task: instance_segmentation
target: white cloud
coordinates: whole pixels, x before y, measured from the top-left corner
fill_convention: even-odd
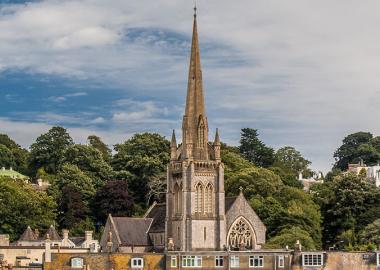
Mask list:
[[[69,98],[76,97],[87,96],[87,93],[85,92],[76,92],[74,93],[66,94],[62,96],[51,96],[47,99],[54,102],[63,102],[67,100]]]
[[[380,86],[378,75],[380,68],[380,35],[378,30],[380,1],[368,0],[365,4],[347,0],[327,1],[306,1],[244,0],[238,1],[210,0],[199,3],[198,18],[201,44],[209,46],[202,51],[203,76],[205,83],[210,125],[219,124],[227,141],[238,142],[240,127],[252,126],[262,131],[263,139],[269,144],[275,145],[294,144],[312,160],[318,167],[326,170],[330,164],[332,154],[346,133],[361,130],[368,130],[380,135],[380,128],[374,123],[380,116],[377,102]],[[154,96],[163,103],[168,97],[184,97],[188,59],[183,50],[188,51],[188,44],[182,40],[173,44],[158,33],[165,30],[189,36],[191,32],[191,3],[185,0],[129,1],[122,0],[106,1],[97,0],[67,1],[50,0],[14,6],[4,6],[0,14],[0,70],[17,69],[81,78],[89,78],[95,83],[135,89],[134,94]],[[165,120],[165,106],[147,103],[138,107],[126,103],[127,109],[118,107],[112,113],[114,123],[134,122],[134,130],[146,129],[146,122],[154,122],[157,114]],[[137,28],[157,29],[153,34],[148,32],[131,41],[124,36]],[[68,98],[60,95],[56,101]],[[168,89],[180,89],[168,93]],[[169,124],[160,125],[160,130]],[[214,48],[215,43],[221,47]]]

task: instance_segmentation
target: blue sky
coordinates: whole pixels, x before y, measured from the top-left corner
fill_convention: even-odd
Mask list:
[[[130,0],[4,1],[0,2],[0,132],[9,134],[26,148],[42,133],[47,131],[52,125],[63,125],[77,142],[83,143],[90,134],[98,134],[110,145],[124,140],[137,132],[158,132],[168,137],[174,128],[179,138],[185,97],[192,22],[192,1],[179,0],[135,1]],[[198,17],[203,73],[211,137],[216,127],[220,128],[222,140],[237,146],[241,127],[257,128],[263,141],[276,149],[285,145],[295,146],[302,154],[313,162],[312,169],[327,171],[333,162],[332,155],[345,135],[359,130],[370,131],[376,135],[380,134],[380,126],[375,123],[380,115],[378,108],[380,83],[378,79],[380,67],[379,32],[377,28],[380,22],[377,12],[380,7],[379,1],[368,1],[364,4],[351,1],[307,1],[243,0],[239,1],[210,0],[198,2]]]

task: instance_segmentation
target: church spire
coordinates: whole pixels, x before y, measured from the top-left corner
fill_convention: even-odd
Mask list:
[[[208,124],[205,109],[204,95],[200,57],[200,52],[198,38],[197,23],[196,8],[195,6],[194,13],[193,30],[189,69],[187,93],[185,114],[183,120],[183,157],[187,159],[193,159],[208,160]]]

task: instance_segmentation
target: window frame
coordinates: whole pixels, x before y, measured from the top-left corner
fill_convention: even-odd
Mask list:
[[[377,266],[380,266],[380,252],[377,252],[376,255]]]
[[[215,258],[215,267],[219,268],[220,267],[224,267],[224,256],[220,255],[216,255]]]
[[[184,255],[186,256],[182,256],[182,267],[185,268],[198,268],[202,267],[202,256],[198,255]]]
[[[84,264],[84,259],[81,257],[72,257],[70,260],[70,264],[71,268],[78,269],[79,269],[83,268]],[[79,261],[81,265],[76,264],[78,263]]]
[[[302,255],[302,266],[323,266],[324,258],[324,254],[322,253],[305,253],[303,254]],[[319,259],[320,257],[320,261]]]
[[[239,268],[240,266],[240,257],[237,255],[231,255],[230,258],[230,267],[233,268]]]
[[[132,258],[131,261],[131,268],[136,269],[142,269],[144,266],[144,259],[141,257],[134,257],[136,258]],[[137,262],[141,262],[141,264],[140,265],[135,263]]]
[[[176,268],[177,266],[177,256],[173,255],[171,257],[171,263],[170,264],[172,268]]]
[[[252,268],[263,268],[264,266],[264,256],[262,255],[253,255],[249,256],[249,267]],[[257,265],[255,265],[255,262],[257,262]]]
[[[285,266],[285,256],[283,255],[279,255],[278,258],[278,267],[280,268],[284,268]],[[281,262],[283,263],[280,263]]]

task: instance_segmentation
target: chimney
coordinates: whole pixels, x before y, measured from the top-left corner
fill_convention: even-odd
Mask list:
[[[35,229],[34,232],[36,240],[37,239],[39,238],[40,234],[38,229]]]
[[[94,240],[93,239],[92,237],[93,231],[85,231],[85,240],[86,242]]]
[[[64,229],[62,231],[63,236],[63,240],[68,240],[69,236],[69,230],[65,229]]]
[[[9,235],[7,234],[0,234],[0,246],[9,246],[10,241],[9,240]]]
[[[3,168],[0,170],[5,171],[5,167],[1,167]]]

